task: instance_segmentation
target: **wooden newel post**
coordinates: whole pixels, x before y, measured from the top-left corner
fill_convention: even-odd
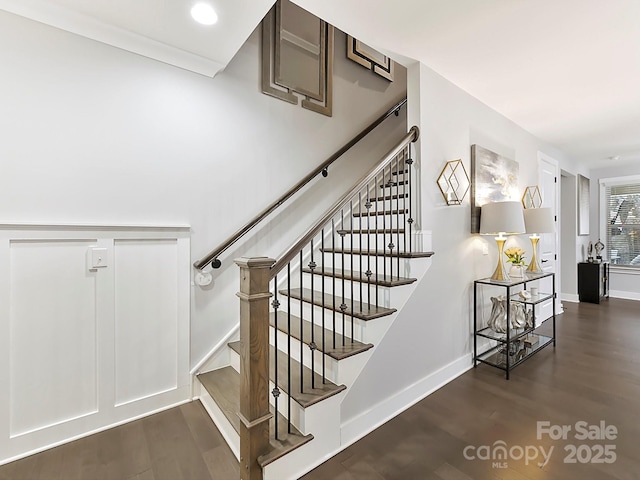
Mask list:
[[[269,300],[272,295],[269,290],[270,267],[275,263],[274,259],[264,257],[250,258],[242,257],[234,261],[240,268],[240,290],[237,294],[240,299],[240,416],[240,476],[242,480],[262,480],[262,469],[256,460],[269,451],[269,421],[272,416],[269,409]]]

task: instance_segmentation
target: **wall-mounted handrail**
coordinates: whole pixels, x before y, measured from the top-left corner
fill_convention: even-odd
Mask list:
[[[344,206],[354,195],[380,174],[390,161],[410,143],[415,142],[419,136],[419,130],[417,126],[413,126],[407,134],[402,138],[398,144],[385,155],[375,168],[359,180],[357,184],[345,194],[312,226],[281,256],[271,268],[271,279],[300,253],[302,248],[312,240],[320,231]]]
[[[355,145],[379,125],[388,117],[395,113],[397,115],[399,111],[406,103],[407,99],[404,98],[364,129],[335,153],[291,188],[283,195],[259,213],[243,226],[226,239],[223,243],[193,264],[194,268],[201,270],[209,264],[214,268],[219,268],[221,264],[219,256],[248,232],[290,198],[314,178],[320,174],[326,177],[329,166]]]

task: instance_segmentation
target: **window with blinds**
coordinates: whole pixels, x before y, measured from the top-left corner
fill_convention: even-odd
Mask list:
[[[626,184],[605,186],[605,203],[607,211],[606,222],[606,253],[612,264],[640,267],[640,182]]]

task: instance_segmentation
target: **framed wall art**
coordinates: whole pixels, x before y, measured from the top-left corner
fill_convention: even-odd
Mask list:
[[[578,204],[578,235],[589,235],[589,217],[590,195],[590,179],[578,174],[577,178]]]
[[[478,145],[471,145],[471,233],[479,233],[480,227],[480,207],[486,203],[517,199],[519,165],[516,161],[497,154]]]
[[[298,104],[299,95],[303,97],[300,105],[304,108],[332,117],[334,39],[334,28],[330,25],[288,0],[278,0],[262,21],[262,89],[263,93],[293,104]]]
[[[347,35],[347,57],[352,60],[388,80],[393,82],[394,76],[394,62],[392,59],[355,38]]]

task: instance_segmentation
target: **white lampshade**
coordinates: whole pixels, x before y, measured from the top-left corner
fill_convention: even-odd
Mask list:
[[[510,235],[524,233],[525,227],[522,204],[517,201],[505,201],[501,202],[486,203],[481,208],[480,234],[493,235],[497,235],[502,233]]]
[[[526,233],[532,234],[547,233],[551,233],[555,231],[555,223],[553,217],[551,208],[532,208],[524,210],[524,218],[526,229]]]

